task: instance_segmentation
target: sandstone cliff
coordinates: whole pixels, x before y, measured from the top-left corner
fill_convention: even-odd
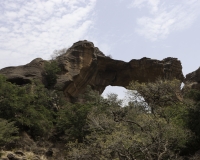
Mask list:
[[[57,76],[58,76],[57,82],[54,87],[59,90],[64,91],[65,95],[70,98],[76,97],[89,85],[94,89],[102,93],[107,85],[116,86],[121,86],[125,87],[128,86],[129,82],[133,80],[136,80],[140,82],[151,82],[155,81],[158,77],[165,79],[171,79],[175,78],[180,80],[181,82],[185,79],[182,73],[182,68],[181,63],[178,59],[174,58],[166,58],[162,60],[158,60],[147,58],[146,57],[138,60],[133,59],[129,62],[125,62],[120,60],[115,60],[109,57],[104,55],[92,42],[86,41],[80,41],[75,43],[62,55],[56,58],[61,71]],[[8,81],[21,85],[23,84],[30,83],[34,79],[40,80],[44,84],[46,85],[44,65],[45,60],[38,58],[28,64],[21,66],[4,68],[0,70],[0,74],[6,75]]]
[[[186,75],[186,77],[184,81],[185,85],[185,88],[188,87],[192,89],[195,89],[200,90],[200,68],[197,69],[197,70]]]

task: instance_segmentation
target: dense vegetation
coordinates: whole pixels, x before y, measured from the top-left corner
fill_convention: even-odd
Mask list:
[[[73,104],[66,102],[63,94],[53,89],[53,85],[56,79],[56,73],[58,69],[51,71],[51,66],[47,64],[48,71],[47,76],[54,75],[49,84],[48,89],[37,82],[20,86],[7,82],[3,76],[0,76],[0,147],[4,149],[11,144],[15,147],[19,139],[22,132],[26,132],[35,141],[47,141],[55,143],[58,142],[64,144],[64,154],[66,159],[95,160],[149,160],[200,159],[196,153],[200,148],[200,92],[195,90],[186,90],[183,95],[180,91],[180,84],[178,80],[168,81],[159,80],[153,83],[140,84],[136,82],[132,82],[128,88],[129,103],[125,106],[122,105],[122,100],[118,99],[116,94],[111,94],[104,98],[94,91],[88,86],[87,90],[83,94],[79,96],[80,100]]]

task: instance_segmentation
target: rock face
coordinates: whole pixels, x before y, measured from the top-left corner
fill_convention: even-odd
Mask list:
[[[185,88],[190,87],[188,88],[200,90],[200,68],[197,69],[197,70],[186,75],[186,77],[184,81],[185,85],[184,89]]]
[[[25,65],[21,66],[13,67],[7,67],[0,70],[0,74],[4,74],[2,75],[6,76],[7,80],[13,83],[20,85],[30,83],[34,79],[36,79],[42,82],[43,83],[45,83],[44,74],[44,60],[40,58],[37,58],[35,59],[29,63]]]
[[[107,85],[116,86],[121,86],[125,87],[128,86],[130,81],[135,80],[142,82],[151,82],[155,81],[158,77],[165,79],[171,79],[175,78],[180,80],[182,82],[184,79],[182,72],[181,62],[175,58],[166,58],[160,61],[158,60],[147,58],[146,57],[138,60],[133,59],[129,62],[123,62],[125,61],[111,59],[110,57],[106,56],[91,42],[85,40],[74,43],[66,52],[66,53],[56,58],[61,71],[58,75],[57,82],[54,87],[59,90],[64,91],[66,97],[77,97],[86,87],[88,85],[92,86],[92,88],[102,93]],[[0,70],[0,74],[5,75],[9,81],[19,84],[30,83],[32,79],[39,79],[45,85],[45,79],[44,60],[37,58],[28,64],[23,66],[13,67],[8,67]]]

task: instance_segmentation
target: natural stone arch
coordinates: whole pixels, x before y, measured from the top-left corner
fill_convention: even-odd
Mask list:
[[[55,89],[63,91],[67,97],[71,98],[76,97],[83,92],[87,85],[90,85],[93,89],[97,90],[101,94],[107,86],[121,86],[126,88],[129,85],[130,81],[149,82],[155,82],[158,78],[167,79],[178,79],[182,82],[184,78],[182,73],[182,69],[181,62],[177,58],[173,58],[169,57],[162,60],[157,60],[144,57],[144,58],[138,60],[134,59],[128,62],[123,62],[125,61],[111,59],[111,58],[106,56],[91,42],[85,40],[74,43],[66,52],[55,59],[62,71],[57,75],[58,77],[57,82],[54,87]],[[45,76],[44,64],[45,60],[40,59],[42,58],[38,58],[26,65],[15,67],[8,67],[0,70],[0,74],[6,75],[7,79],[11,81],[18,78],[26,80],[30,80],[35,79],[39,80],[45,85]]]

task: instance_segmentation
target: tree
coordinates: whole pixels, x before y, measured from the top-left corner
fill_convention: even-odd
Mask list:
[[[82,142],[84,138],[87,133],[84,129],[84,128],[86,124],[87,115],[91,108],[91,105],[89,104],[79,104],[81,103],[72,104],[68,103],[70,104],[67,104],[62,108],[58,111],[57,116],[57,121],[56,126],[58,134],[59,135],[63,135],[63,140],[68,141],[74,141],[78,140],[78,142]]]
[[[90,134],[87,134],[83,142],[84,143],[70,144],[68,150],[68,156],[71,158],[75,157],[78,159],[117,159],[144,160],[179,159],[179,153],[186,143],[191,134],[186,128],[184,119],[187,114],[187,106],[176,97],[178,90],[178,85],[177,81],[162,81],[160,80],[155,83],[149,83],[145,84],[133,83],[129,86],[129,89],[137,89],[138,93],[131,93],[131,100],[130,105],[125,107],[112,107],[112,105],[117,103],[117,99],[112,96],[107,102],[111,101],[114,103],[108,103],[106,107],[110,109],[110,112],[98,112],[98,106],[94,107],[89,113],[87,117],[87,129]],[[143,92],[144,94],[144,98],[141,97]],[[138,101],[140,97],[142,101]]]
[[[174,156],[182,150],[188,140],[190,136],[190,132],[187,128],[188,106],[183,100],[180,89],[180,82],[177,80],[170,81],[166,80],[159,80],[154,83],[139,84],[138,82],[132,82],[128,88],[136,91],[131,92],[131,96],[132,104],[136,104],[136,108],[141,107],[145,109],[140,110],[140,114],[134,118],[134,120],[129,122],[129,124],[138,126],[142,132],[141,136],[144,135],[151,141],[148,145],[144,145],[149,152],[150,159],[162,159],[163,157],[167,157]],[[128,119],[131,119],[130,115]]]
[[[187,126],[193,133],[194,134],[192,138],[188,141],[186,146],[187,146],[182,152],[183,155],[192,154],[194,154],[200,150],[200,91],[199,91],[195,89],[184,88],[185,96],[184,94],[184,99],[187,100],[191,107],[188,110]],[[199,158],[200,157],[196,158],[199,159]]]
[[[166,106],[170,106],[175,105],[181,101],[182,101],[182,97],[180,87],[180,82],[177,80],[170,81],[158,79],[155,83],[141,83],[141,84],[136,81],[130,83],[129,87],[127,88],[131,90],[130,93],[129,92],[131,102],[138,103],[136,104],[141,104],[140,106],[154,114],[154,112],[159,112],[159,108],[162,108]]]
[[[55,50],[51,56],[52,60],[54,60],[58,57],[66,53],[67,52],[69,48],[64,48],[60,50]]]

